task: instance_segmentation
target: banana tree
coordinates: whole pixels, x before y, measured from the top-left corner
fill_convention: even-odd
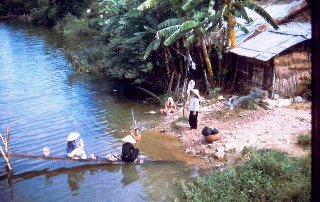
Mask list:
[[[179,18],[174,18],[166,20],[159,24],[157,33],[154,41],[150,43],[149,47],[146,52],[146,57],[152,51],[158,48],[160,40],[166,46],[170,46],[181,38],[183,41],[185,46],[196,45],[200,46],[203,54],[206,67],[211,83],[213,83],[213,77],[212,64],[208,52],[207,47],[209,44],[206,40],[211,37],[212,33],[215,29],[218,19],[216,15],[208,16],[209,12],[205,11],[193,10],[194,6],[199,5],[203,1],[193,2],[189,1],[182,5],[182,10],[193,14],[190,16],[186,16]]]
[[[254,11],[267,21],[274,29],[278,29],[279,27],[275,21],[273,19],[263,8],[249,0],[223,0],[222,5],[221,3],[220,9],[224,10],[225,9],[224,15],[224,19],[227,23],[227,42],[228,46],[235,47],[237,46],[236,40],[235,29],[236,26],[240,28],[242,30],[246,32],[247,32],[246,27],[236,21],[236,17],[245,19],[247,24],[248,23],[252,22],[252,19],[249,17],[245,8],[247,8]]]

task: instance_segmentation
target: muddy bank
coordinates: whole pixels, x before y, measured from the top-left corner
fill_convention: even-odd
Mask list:
[[[198,121],[198,128],[195,130],[190,130],[187,117],[189,112],[185,110],[185,119],[182,118],[182,109],[172,116],[167,117],[163,117],[163,121],[158,128],[178,138],[184,145],[184,152],[201,159],[205,165],[204,169],[209,169],[213,167],[221,167],[235,163],[240,155],[243,149],[247,147],[252,147],[258,149],[277,149],[285,152],[293,156],[299,157],[307,154],[307,151],[297,144],[297,137],[301,134],[311,133],[311,103],[306,103],[292,104],[288,107],[278,107],[268,110],[262,108],[258,106],[256,110],[236,109],[231,111],[226,104],[226,100],[202,100]],[[206,126],[218,129],[222,135],[222,139],[211,143],[206,143],[201,133],[202,129]]]

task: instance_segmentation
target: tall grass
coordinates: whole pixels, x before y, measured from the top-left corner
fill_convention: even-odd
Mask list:
[[[311,161],[310,157],[298,158],[293,158],[284,153],[272,150],[269,150],[263,153],[254,153],[251,159],[243,165],[234,166],[222,171],[213,171],[209,176],[201,176],[190,182],[184,181],[179,181],[179,186],[182,194],[187,201],[310,201],[310,196],[311,186],[310,182],[311,170]]]

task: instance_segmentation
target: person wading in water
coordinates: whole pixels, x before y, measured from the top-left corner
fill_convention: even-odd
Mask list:
[[[80,134],[75,132],[72,132],[68,135],[67,140],[67,146],[66,150],[68,157],[72,158],[73,159],[87,159],[87,156],[84,149],[84,145],[83,141],[80,137]]]
[[[165,101],[165,107],[164,109],[160,109],[160,113],[168,116],[169,115],[172,113],[173,113],[177,110],[175,102],[174,102],[172,97],[169,97],[167,101],[166,103]]]

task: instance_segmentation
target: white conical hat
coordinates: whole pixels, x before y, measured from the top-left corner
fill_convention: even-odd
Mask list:
[[[132,143],[132,144],[136,143],[136,140],[130,135],[128,135],[121,139],[122,141]]]
[[[197,89],[193,89],[189,91],[193,92],[198,98],[200,98],[199,90]]]
[[[67,141],[73,141],[80,137],[80,134],[76,132],[70,132],[70,133],[67,138]]]

